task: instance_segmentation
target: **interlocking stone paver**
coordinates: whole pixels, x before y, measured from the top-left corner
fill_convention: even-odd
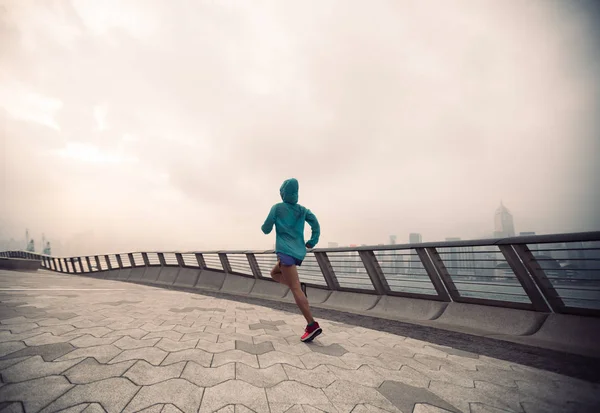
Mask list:
[[[412,411],[416,403],[424,403],[451,411],[452,412],[461,413],[458,409],[447,401],[439,397],[435,394],[423,388],[415,387],[402,383],[391,381],[386,381],[378,388],[379,392],[387,398],[395,406],[402,411]],[[469,411],[467,406],[467,411]]]
[[[235,340],[235,348],[242,351],[252,354],[258,355],[267,353],[275,350],[271,342],[263,342],[259,344],[254,344],[243,341]]]
[[[363,403],[368,403],[374,406],[390,411],[394,411],[394,405],[383,395],[376,389],[364,386],[351,382],[338,380],[323,390],[331,402],[335,403],[356,405]]]
[[[165,331],[153,332],[152,332],[145,336],[144,335],[144,339],[163,338],[168,338],[172,340],[176,341],[180,340],[183,335],[182,333],[176,331],[170,330]]]
[[[183,413],[182,411],[172,404],[165,404],[161,411],[161,413]]]
[[[198,340],[197,344],[195,347],[203,350],[210,353],[219,353],[224,352],[230,350],[234,350],[236,346],[234,341],[229,341],[216,343],[210,342],[203,340]]]
[[[124,373],[136,362],[134,361],[127,361],[115,364],[100,364],[93,358],[87,358],[64,372],[63,375],[67,377],[69,381],[75,384],[85,384],[113,377],[121,376]]]
[[[25,411],[21,402],[2,402],[4,403],[0,403],[0,411],[2,411],[2,413],[25,413]]]
[[[218,335],[218,338],[216,342],[221,343],[223,343],[229,341],[245,341],[249,343],[253,343],[253,336],[240,333],[222,333]]]
[[[126,329],[114,331],[105,335],[104,337],[119,337],[128,336],[135,339],[140,339],[149,333],[148,332],[148,331],[140,329],[141,328],[134,328],[130,329]]]
[[[168,352],[174,352],[187,349],[191,349],[195,348],[199,340],[175,341],[167,338],[163,338],[154,346]]]
[[[188,380],[201,387],[211,387],[228,380],[235,379],[236,372],[234,363],[223,365],[219,367],[204,367],[194,362],[188,362],[185,367],[180,378]]]
[[[303,363],[298,356],[293,355],[277,351],[273,351],[268,353],[262,354],[258,356],[258,361],[261,368],[266,368],[272,365],[277,364],[286,364],[300,368],[304,368],[306,367]]]
[[[242,363],[236,363],[236,370],[235,374],[236,379],[245,381],[257,387],[271,387],[283,381],[287,380],[286,374],[283,368],[280,364],[277,364],[265,369],[252,368]]]
[[[324,366],[322,365],[310,370],[287,365],[283,365],[283,368],[289,379],[314,387],[321,388],[325,388],[338,379],[338,377],[332,373],[328,366]]]
[[[139,327],[143,330],[145,330],[148,332],[154,332],[167,331],[172,330],[174,326],[173,325],[165,326],[153,324],[152,322],[148,322]]]
[[[261,319],[258,321],[262,324],[265,324],[275,326],[285,325],[287,323],[283,320],[267,320]]]
[[[479,402],[493,407],[497,407],[501,409],[512,410],[508,402],[495,395],[488,394],[475,388],[467,388],[448,383],[432,381],[429,386],[428,390],[462,411],[469,411],[469,403]]]
[[[48,406],[41,412],[45,413],[54,412],[84,402],[89,402],[98,403],[109,413],[122,411],[139,388],[127,379],[123,378],[109,378],[88,384],[78,385],[72,388]]]
[[[298,382],[292,381],[284,381],[273,387],[266,389],[267,395],[269,402],[276,403],[305,404],[326,404],[330,402],[323,390],[314,388]]]
[[[40,355],[46,361],[51,361],[55,360],[68,353],[75,349],[70,343],[56,343],[54,344],[47,344],[45,345],[28,347],[6,355],[2,358],[13,358],[27,356]]]
[[[319,353],[311,352],[298,357],[306,367],[306,368],[311,369],[319,365],[334,365],[343,368],[352,368],[347,364],[339,357],[331,356]],[[359,366],[353,367],[358,368]],[[349,354],[347,353],[345,356]]]
[[[0,331],[0,343],[3,343],[13,341],[21,341],[32,337],[41,333],[39,332],[35,330],[31,330],[21,333],[16,333],[14,334],[7,330]]]
[[[181,361],[192,361],[202,366],[206,367],[210,367],[213,356],[212,354],[199,349],[188,349],[190,350],[185,350],[174,352],[169,353],[167,357],[162,361],[162,365],[167,365],[177,363]]]
[[[188,381],[180,379],[171,379],[160,383],[143,387],[135,396],[127,406],[124,412],[134,412],[153,405],[157,403],[171,403],[184,412],[197,412],[203,396],[203,389],[196,386]]]
[[[18,357],[1,360],[0,361],[0,371],[10,367],[18,363],[31,357],[32,356],[25,356],[23,357]]]
[[[178,378],[182,372],[185,366],[185,362],[176,363],[168,366],[154,366],[143,360],[139,360],[123,375],[131,380],[138,385],[150,385],[173,378]]]
[[[216,343],[218,342],[219,336],[218,334],[209,333],[202,331],[198,331],[200,332],[186,333],[184,334],[180,340],[181,341],[197,340],[201,340]]]
[[[205,326],[193,326],[193,322],[189,322],[189,326],[185,321],[183,321],[173,327],[173,331],[179,332],[183,334],[200,332],[204,331]]]
[[[346,369],[331,365],[327,368],[340,380],[353,382],[370,387],[379,387],[385,380],[382,376],[375,371],[370,365],[362,365],[357,369]]]
[[[38,346],[48,344],[52,344],[64,342],[69,342],[73,337],[60,336],[56,336],[50,333],[43,333],[33,337],[23,340],[27,346]]]
[[[61,362],[45,362],[41,356],[33,356],[2,371],[2,379],[5,383],[14,382],[19,382],[47,376],[57,375],[68,369],[82,360],[72,360]]]
[[[94,327],[78,329],[64,334],[61,336],[66,337],[73,337],[88,334],[98,338],[102,337],[112,332],[112,330],[106,327]]]
[[[117,347],[123,350],[129,350],[142,348],[147,347],[152,347],[161,340],[159,339],[161,338],[135,339],[128,336],[124,336],[119,339],[113,343]]]
[[[7,342],[0,344],[0,358],[11,357],[11,354],[13,354],[18,351],[22,349],[25,349],[26,345],[24,343],[20,342]]]
[[[57,359],[59,361],[81,358],[93,357],[101,363],[105,363],[112,359],[117,355],[123,351],[116,346],[112,345],[92,346],[93,347],[78,348],[72,351]]]
[[[446,347],[434,345],[430,345],[427,347],[431,347],[440,351],[444,352],[448,354],[462,357],[466,357],[476,359],[480,358],[478,357],[480,356],[474,353],[450,347]]]
[[[195,310],[200,311],[204,311],[204,309],[200,307],[186,307],[182,308],[170,308],[169,310],[170,312],[179,313],[187,313],[191,312]]]
[[[106,413],[106,410],[98,403],[89,403],[82,412],[83,413]]]
[[[257,356],[253,354],[249,354],[243,351],[239,350],[229,350],[224,352],[215,354],[214,355],[211,366],[214,367],[218,367],[218,366],[233,362],[243,363],[251,367],[259,368],[258,360]]]
[[[78,337],[69,341],[72,345],[78,348],[97,346],[108,345],[113,343],[118,340],[118,337],[97,338],[91,335],[85,335]]]
[[[116,363],[128,360],[145,360],[153,365],[159,365],[167,357],[168,353],[165,351],[158,348],[152,347],[146,347],[129,350],[121,351],[115,358],[110,359],[109,364]]]
[[[0,388],[0,402],[22,400],[26,411],[36,413],[50,402],[69,390],[73,385],[68,382],[64,376],[50,376],[19,383],[8,384]],[[28,396],[23,401],[24,396]]]
[[[338,344],[332,344],[327,346],[317,345],[312,345],[308,347],[311,351],[320,353],[332,356],[336,356],[338,357],[343,355],[349,352],[343,347]]]
[[[242,404],[257,413],[269,413],[269,411],[265,389],[259,388],[240,380],[230,380],[215,386],[205,389],[204,396],[199,412],[202,413],[214,412],[225,406],[233,404]]]

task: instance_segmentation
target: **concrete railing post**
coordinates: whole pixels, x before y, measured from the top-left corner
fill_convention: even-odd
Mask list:
[[[508,263],[523,289],[528,296],[535,310],[542,312],[551,312],[550,308],[523,264],[522,264],[514,250],[512,245],[500,245],[498,246],[506,261]]]
[[[320,268],[323,276],[326,282],[329,289],[334,290],[339,290],[340,286],[332,266],[326,253],[324,252],[314,252],[315,257]]]
[[[515,252],[531,275],[534,281],[545,297],[552,311],[559,313],[563,313],[565,310],[565,306],[564,302],[558,293],[542,268],[527,245],[523,244],[512,245]]]
[[[384,274],[374,253],[371,249],[366,251],[359,251],[359,255],[377,294],[382,295],[386,295],[390,292],[390,288]]]
[[[150,265],[150,264],[147,252],[146,254],[145,252],[142,253],[142,257],[144,262],[145,267],[149,267]]]
[[[137,266],[134,259],[133,254],[134,253],[128,253],[128,259],[132,268],[135,268]]]
[[[185,263],[183,259],[183,257],[181,253],[175,253],[176,259],[179,266],[180,267],[185,267]]]
[[[427,267],[425,267],[430,278],[438,294],[445,301],[460,301],[460,294],[445,265],[438,252],[435,248],[431,247],[432,248],[417,248],[417,253],[421,259],[424,266],[429,266],[429,262],[433,265],[434,269],[427,270]],[[438,283],[441,278],[442,284]],[[423,255],[425,251],[427,255]]]
[[[230,263],[226,253],[218,253],[224,272],[228,274],[232,273],[232,271]]]
[[[201,270],[207,269],[206,268],[206,263],[202,254],[203,253],[195,253],[195,256],[199,266]]]
[[[255,278],[258,279],[262,277],[260,266],[259,266],[255,256],[253,253],[247,253],[246,256],[248,260],[250,267]]]

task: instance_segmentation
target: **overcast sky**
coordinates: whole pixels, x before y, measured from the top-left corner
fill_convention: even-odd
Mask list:
[[[600,230],[600,119],[600,13],[593,1],[564,0],[332,1],[0,0],[0,238],[23,238],[26,226],[37,239],[42,233],[62,246],[62,254],[118,252],[137,250],[265,249],[273,245],[274,235],[264,236],[259,230],[272,204],[280,201],[278,189],[284,178],[295,177],[300,181],[300,202],[316,214],[322,225],[322,242],[383,244],[392,233],[405,243],[409,232],[420,232],[428,242],[449,237],[475,238],[491,235],[495,210],[502,200],[514,215],[516,231],[561,232]]]

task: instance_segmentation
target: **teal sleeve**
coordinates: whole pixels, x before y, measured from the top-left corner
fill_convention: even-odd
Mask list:
[[[276,205],[274,205],[271,209],[264,223],[261,228],[264,234],[270,234],[272,230],[275,223],[276,211]]]
[[[314,248],[317,244],[319,240],[320,234],[320,225],[315,215],[309,210],[307,210],[306,218],[306,222],[310,225],[311,229],[311,239],[305,244],[309,248]]]

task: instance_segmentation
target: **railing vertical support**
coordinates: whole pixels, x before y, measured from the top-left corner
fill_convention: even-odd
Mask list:
[[[202,254],[203,253],[195,253],[195,256],[199,266],[201,270],[205,270],[206,268],[206,263]]]
[[[92,267],[91,262],[89,256],[86,256],[85,258],[88,266],[88,270],[90,273],[94,271]]]
[[[314,252],[315,257],[327,284],[329,289],[334,290],[339,290],[340,286],[332,266],[326,253],[324,252]]]
[[[416,248],[415,250],[435,289],[437,294],[443,301],[448,302],[452,301],[451,296],[445,286],[436,267],[436,266],[425,248]]]
[[[109,271],[113,270],[112,265],[109,258],[109,255],[104,255],[105,261],[107,265],[107,267]]]
[[[120,269],[124,269],[123,264],[120,254],[115,254],[115,258],[116,257],[119,268]]]
[[[98,256],[94,256],[95,261],[96,263],[96,267],[97,271],[103,271],[103,269],[100,263],[100,257]]]
[[[250,267],[255,278],[258,279],[262,277],[262,273],[260,267],[257,262],[256,257],[253,253],[246,253],[246,256],[248,260]]]
[[[77,257],[77,260],[80,268],[80,272],[83,273],[84,273],[84,268],[82,262],[81,257]]]
[[[175,253],[176,259],[179,266],[180,267],[182,268],[185,267],[185,263],[184,261],[181,253]]]
[[[144,251],[142,254],[143,262],[144,260],[144,266],[149,268],[150,264],[147,252],[146,254]]]
[[[137,267],[137,266],[134,259],[133,254],[134,253],[127,253],[130,264],[131,267],[133,268]]]
[[[230,263],[226,253],[218,253],[224,272],[228,274],[232,273],[232,271]]]
[[[535,310],[542,312],[552,312],[541,293],[527,271],[524,265],[522,264],[512,246],[513,245],[497,245],[519,282],[531,301]]]
[[[164,254],[159,252],[157,255],[158,256],[161,267],[165,267],[167,265],[166,262],[165,257],[164,259]]]
[[[390,292],[390,288],[383,272],[373,251],[371,250],[367,250],[365,251],[359,251],[358,254],[361,259],[367,273],[370,278],[376,292],[380,295],[386,295]]]
[[[551,309],[557,313],[563,313],[565,308],[564,302],[548,278],[545,272],[541,267],[531,251],[526,244],[515,244],[513,247],[515,252],[531,275],[534,281],[545,297]]]
[[[436,270],[428,273],[439,295],[441,288],[448,292],[442,296],[448,297],[449,296],[452,301],[460,301],[460,294],[436,248],[430,247],[432,248],[423,248],[429,257],[431,263]],[[439,284],[440,278],[443,284],[444,285]],[[430,262],[424,257],[425,262]],[[419,248],[416,250],[424,250]],[[438,276],[435,275],[436,271]],[[423,252],[419,253],[423,255]]]

